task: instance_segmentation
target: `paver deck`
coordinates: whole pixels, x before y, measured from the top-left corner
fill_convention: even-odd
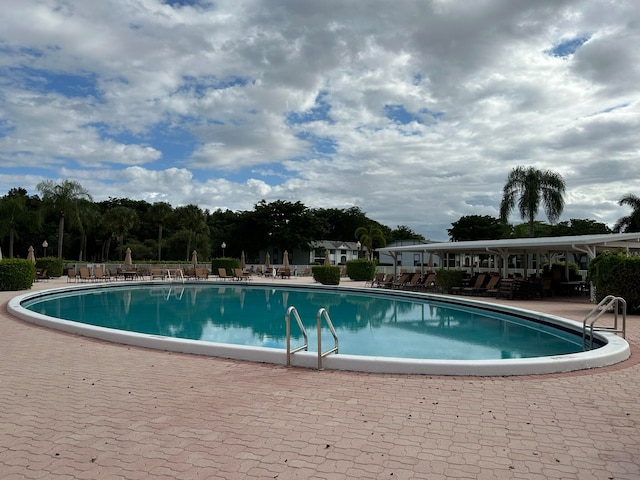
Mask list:
[[[517,479],[636,480],[640,478],[640,354],[636,346],[640,341],[640,318],[628,317],[627,338],[632,343],[632,358],[621,364],[596,370],[566,374],[498,378],[386,375],[300,369],[164,352],[113,344],[32,326],[6,314],[6,301],[19,292],[0,292],[0,479],[6,479],[360,479]],[[504,302],[579,320],[593,307],[582,298],[569,301]],[[65,284],[63,279],[34,285],[39,289]]]

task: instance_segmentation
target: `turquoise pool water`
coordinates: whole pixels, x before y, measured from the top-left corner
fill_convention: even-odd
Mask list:
[[[285,314],[288,306],[295,306],[309,333],[309,344],[314,345],[316,315],[319,308],[326,308],[338,334],[341,354],[423,359],[484,360],[540,357],[583,352],[581,337],[565,330],[496,312],[414,298],[400,298],[384,295],[302,288],[228,285],[145,285],[84,289],[49,295],[26,301],[22,304],[28,310],[45,315],[102,327],[154,335],[239,345],[286,349],[285,328]],[[301,342],[301,336],[292,318],[292,346]],[[325,327],[322,338],[325,345],[331,345],[333,340]]]

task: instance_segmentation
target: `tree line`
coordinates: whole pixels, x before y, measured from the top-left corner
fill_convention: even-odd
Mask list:
[[[190,261],[192,250],[197,250],[201,261],[225,255],[238,258],[244,250],[248,262],[257,261],[260,251],[276,248],[280,250],[308,249],[313,241],[322,240],[352,241],[361,240],[364,249],[369,250],[393,241],[424,238],[406,226],[400,225],[393,229],[370,218],[357,207],[342,209],[311,209],[300,202],[276,201],[269,203],[264,200],[257,203],[251,211],[207,210],[193,204],[174,207],[166,202],[150,202],[125,198],[112,198],[98,202],[77,182],[66,180],[59,183],[49,181],[41,182],[37,187],[39,195],[28,195],[26,188],[13,188],[0,199],[0,244],[4,256],[25,258],[30,245],[35,246],[38,256],[53,255],[69,260],[98,262],[123,260],[128,247],[137,261]],[[357,238],[355,231],[362,228]]]

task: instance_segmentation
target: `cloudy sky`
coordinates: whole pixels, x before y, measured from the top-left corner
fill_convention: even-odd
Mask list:
[[[259,200],[300,201],[312,208],[361,208],[367,215],[393,228],[403,224],[433,240],[447,240],[446,229],[463,215],[497,215],[503,186],[510,170],[521,165],[553,170],[563,175],[568,187],[563,219],[588,218],[611,225],[630,210],[616,203],[624,193],[640,194],[640,9],[636,0],[430,0],[410,1],[288,0],[278,1],[228,0],[0,0],[0,195],[19,185],[35,195],[38,181],[74,179],[90,191],[95,200],[118,197],[170,202],[174,207],[192,202],[209,209],[251,210]]]

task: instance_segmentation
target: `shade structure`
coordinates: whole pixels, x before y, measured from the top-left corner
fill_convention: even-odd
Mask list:
[[[244,249],[241,253],[240,264],[241,262],[241,269],[244,271],[246,267],[246,259]]]
[[[30,246],[28,250],[27,260],[28,260],[35,264],[36,263],[35,254],[33,246]]]
[[[328,249],[325,250],[324,266],[330,266],[331,264],[330,258],[330,254]]]
[[[289,255],[287,250],[285,250],[283,254],[283,267],[285,268],[289,268],[290,266],[289,259]]]
[[[265,274],[267,274],[267,270],[271,269],[270,268],[270,256],[268,252],[267,252],[265,256]]]
[[[124,265],[128,267],[131,267],[133,263],[132,261],[131,250],[130,248],[127,248],[124,263]]]
[[[195,267],[197,266],[198,260],[197,255],[197,251],[195,250],[193,250],[191,260],[191,264]]]

